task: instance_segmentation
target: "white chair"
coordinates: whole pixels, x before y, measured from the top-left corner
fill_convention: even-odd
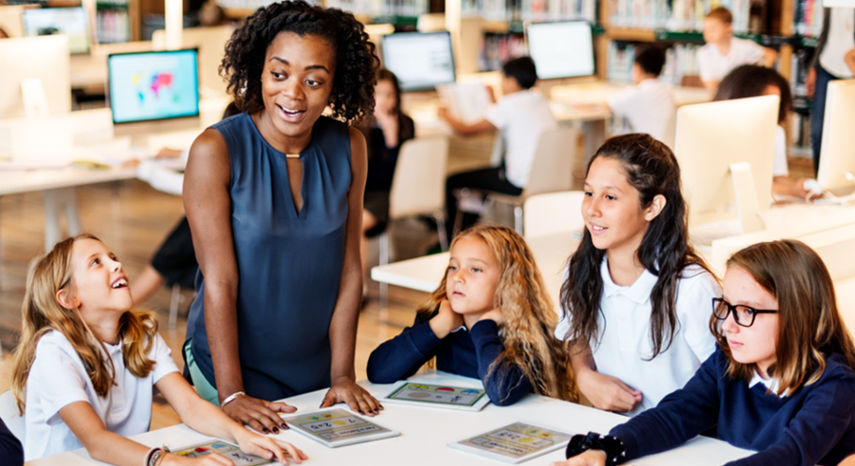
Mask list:
[[[393,220],[418,215],[432,215],[436,221],[440,244],[443,250],[447,250],[448,242],[446,235],[444,212],[444,191],[449,145],[447,137],[415,138],[404,142],[400,149],[389,195],[389,219],[390,227]],[[381,265],[389,263],[392,252],[388,228],[379,236],[379,261]],[[387,292],[387,284],[380,284],[381,301],[385,303]]]
[[[488,193],[487,202],[512,205],[514,214],[514,228],[518,233],[523,234],[523,203],[528,197],[538,194],[578,189],[574,182],[577,165],[584,162],[577,157],[578,131],[574,128],[563,125],[557,128],[546,131],[539,137],[528,180],[525,187],[519,196],[514,196],[492,192]],[[458,208],[458,217],[463,214]],[[459,218],[454,221],[458,223]]]
[[[559,192],[532,195],[525,200],[523,206],[523,231],[526,239],[558,233],[580,231],[584,228],[584,221],[582,217],[580,208],[584,195],[584,191],[563,191]]]
[[[12,433],[23,445],[25,440],[25,419],[19,413],[16,401],[11,391],[8,390],[0,395],[0,417]]]

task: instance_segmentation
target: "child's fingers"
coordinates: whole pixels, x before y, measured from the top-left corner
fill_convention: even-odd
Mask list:
[[[234,464],[231,460],[215,452],[200,458],[200,463],[206,466],[233,466]]]
[[[300,463],[304,460],[308,459],[308,456],[301,450],[289,442],[277,441],[276,443],[283,449],[287,452],[288,456],[290,456],[296,463]]]

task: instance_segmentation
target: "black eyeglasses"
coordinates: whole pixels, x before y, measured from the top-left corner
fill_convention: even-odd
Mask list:
[[[777,313],[779,310],[765,310],[755,309],[749,306],[741,305],[732,305],[722,298],[712,298],[712,303],[714,316],[719,320],[725,321],[729,314],[733,314],[734,320],[737,324],[743,327],[752,327],[757,314],[772,313]]]

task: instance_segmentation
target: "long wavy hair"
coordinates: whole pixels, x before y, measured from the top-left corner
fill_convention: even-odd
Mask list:
[[[255,113],[263,108],[261,89],[261,77],[268,46],[280,32],[292,32],[300,36],[311,35],[322,37],[334,46],[336,64],[329,104],[335,117],[348,122],[356,121],[373,111],[376,74],[379,63],[374,46],[363,26],[352,14],[338,9],[313,6],[301,0],[274,3],[256,10],[233,34],[225,46],[225,54],[219,69],[220,73],[228,82],[227,91],[231,93],[242,112]]]
[[[769,368],[769,373],[778,380],[778,394],[790,393],[805,385],[809,385],[820,378],[826,366],[826,358],[834,353],[842,354],[850,368],[855,368],[855,345],[838,311],[832,279],[820,257],[810,247],[799,241],[790,239],[755,244],[738,251],[727,260],[727,268],[738,267],[749,273],[759,285],[778,300],[778,329],[776,353],[776,362]],[[730,360],[727,372],[730,377],[750,382],[756,370],[756,363],[742,364],[733,359],[720,321],[713,316],[710,320],[710,328],[722,349]]]
[[[666,145],[647,134],[633,133],[610,138],[600,147],[589,162],[586,173],[597,158],[606,157],[619,161],[628,183],[638,191],[641,209],[648,208],[656,195],[664,195],[666,202],[664,208],[649,224],[636,253],[639,262],[658,278],[650,294],[651,308],[650,325],[651,329],[652,359],[669,347],[677,327],[676,298],[677,286],[683,270],[689,265],[696,264],[708,270],[704,262],[695,252],[688,242],[687,207],[681,191],[680,170],[675,156]],[[561,288],[561,304],[564,313],[572,315],[572,324],[566,336],[569,341],[584,341],[593,344],[599,341],[600,329],[597,322],[601,313],[600,304],[603,286],[600,268],[606,251],[594,247],[590,232],[586,229],[579,247],[569,258],[568,275]]]
[[[578,397],[573,376],[567,369],[568,363],[560,341],[554,337],[553,332],[557,322],[557,317],[540,273],[530,250],[522,237],[508,227],[477,225],[462,232],[452,241],[451,249],[462,237],[478,238],[492,251],[502,271],[494,296],[495,306],[501,309],[504,320],[500,335],[505,349],[490,366],[489,371],[501,370],[501,366],[509,363],[517,365],[532,383],[537,393],[566,400],[577,401]],[[429,299],[418,311],[425,316],[433,313],[442,301],[446,299],[446,274]]]
[[[22,415],[25,407],[27,378],[35,356],[36,347],[41,336],[52,330],[60,331],[70,343],[81,359],[96,392],[100,397],[105,397],[115,383],[115,370],[104,346],[83,320],[78,310],[63,307],[56,298],[57,292],[71,286],[72,276],[71,256],[74,243],[81,239],[101,240],[91,234],[82,234],[57,243],[52,250],[35,262],[28,273],[25,296],[22,306],[22,330],[19,343],[14,356],[14,366],[11,386],[19,409]],[[158,326],[151,314],[128,310],[120,316],[119,335],[125,367],[136,377],[145,377],[153,370],[155,362],[148,358]]]

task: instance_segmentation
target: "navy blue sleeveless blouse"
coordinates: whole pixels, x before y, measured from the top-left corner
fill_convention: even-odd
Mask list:
[[[231,171],[229,186],[231,205],[231,223],[239,280],[236,308],[241,368],[246,394],[264,399],[273,400],[329,386],[331,353],[328,331],[340,283],[345,246],[348,194],[351,185],[350,146],[348,128],[342,123],[322,116],[314,125],[310,144],[300,155],[303,164],[302,207],[298,214],[291,194],[285,155],[272,147],[262,137],[249,114],[241,113],[211,126],[222,134],[228,146]],[[197,296],[191,305],[186,336],[192,340],[191,351],[202,373],[216,387],[204,318],[204,279],[200,270],[196,279]]]

